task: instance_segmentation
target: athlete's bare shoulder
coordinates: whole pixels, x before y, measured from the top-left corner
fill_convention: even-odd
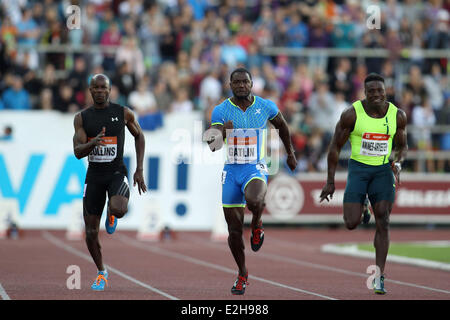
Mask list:
[[[400,127],[405,127],[407,123],[407,116],[404,110],[397,108],[397,117],[396,115],[397,121],[397,126]]]
[[[353,128],[356,122],[356,112],[352,104],[351,106],[347,107],[342,113],[339,121],[342,128]]]
[[[132,122],[136,119],[135,118],[133,111],[130,108],[126,106],[121,106],[123,107],[124,115],[124,120],[126,125],[128,122]]]
[[[74,118],[74,124],[75,128],[78,127],[82,126],[82,117],[81,112],[83,111],[79,111],[75,113]]]

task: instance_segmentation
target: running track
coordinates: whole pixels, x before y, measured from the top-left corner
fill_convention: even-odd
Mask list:
[[[392,263],[387,262],[386,279],[387,296],[376,295],[366,287],[366,268],[374,262],[368,259],[334,255],[320,252],[320,246],[325,243],[357,241],[372,241],[374,230],[314,229],[279,229],[266,227],[264,245],[257,254],[250,250],[248,228],[245,232],[247,263],[249,271],[249,284],[244,296],[231,296],[230,289],[238,273],[226,243],[212,242],[208,232],[176,232],[176,239],[154,243],[137,241],[133,232],[119,230],[112,236],[101,231],[100,239],[103,250],[104,261],[110,273],[109,285],[104,292],[92,292],[90,286],[96,274],[96,270],[83,241],[67,241],[63,231],[26,231],[24,238],[17,240],[0,240],[0,300],[200,300],[294,300],[450,300],[450,272]],[[422,240],[449,240],[449,230],[415,230],[391,229],[391,241]],[[69,290],[65,284],[70,275],[66,271],[69,265],[78,265],[81,271],[81,289]]]

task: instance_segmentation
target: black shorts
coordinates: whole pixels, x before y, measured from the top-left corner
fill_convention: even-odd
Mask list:
[[[106,199],[106,193],[108,193],[108,199],[115,195],[120,195],[129,199],[130,192],[129,191],[129,183],[126,174],[120,171],[116,171],[112,173],[93,174],[89,173],[86,178],[84,189],[83,200],[84,214],[101,215],[103,211]]]

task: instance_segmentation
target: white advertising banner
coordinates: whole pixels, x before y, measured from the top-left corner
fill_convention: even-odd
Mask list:
[[[133,176],[136,165],[136,159],[134,139],[127,129],[124,150],[125,161],[129,170],[130,193],[129,212],[120,222],[120,228],[138,230],[145,219],[145,210],[149,207],[149,203],[160,208],[160,217],[162,224],[176,230],[210,230],[214,222],[217,209],[221,204],[221,188],[220,179],[223,166],[223,151],[212,153],[206,144],[201,142],[203,130],[202,114],[175,114],[165,116],[163,128],[152,131],[145,131],[146,145],[144,164],[144,176],[148,189],[147,193],[140,196],[137,187],[133,187]],[[42,228],[65,229],[70,219],[70,205],[82,198],[87,164],[87,158],[77,160],[73,153],[73,116],[52,111],[0,111],[0,127],[1,133],[6,126],[11,126],[13,130],[11,139],[0,140],[0,198],[16,199],[19,206],[20,227],[25,228]]]
[[[144,161],[144,177],[148,190],[147,194],[139,195],[137,188],[133,186],[133,176],[136,165],[134,138],[125,128],[124,160],[129,170],[130,195],[129,210],[125,217],[119,221],[121,230],[138,230],[146,237],[149,230],[166,226],[175,230],[212,230],[217,220],[217,216],[221,209],[221,177],[225,154],[224,149],[213,153],[202,139],[204,126],[201,113],[165,115],[163,127],[154,131],[145,131],[146,145]],[[74,219],[74,209],[82,198],[86,171],[88,163],[86,158],[79,160],[73,154],[73,116],[51,111],[0,111],[0,138],[5,126],[11,126],[13,131],[11,139],[0,139],[0,220],[6,216],[4,210],[12,200],[17,201],[19,226],[28,229],[70,229],[69,225]],[[319,203],[319,193],[326,179],[326,173],[302,173],[297,176],[275,175],[279,166],[271,165],[264,220],[269,223],[319,223],[342,222],[342,200],[347,175],[343,171],[337,174],[336,191],[332,201]],[[411,174],[403,173],[403,182],[396,192],[396,200],[391,221],[448,222],[450,218],[449,204],[450,198],[449,188],[450,174]],[[276,144],[270,143],[270,150],[277,150]],[[273,134],[273,141],[277,142],[278,136]],[[279,162],[274,156],[271,164]],[[103,213],[102,228],[105,217]]]

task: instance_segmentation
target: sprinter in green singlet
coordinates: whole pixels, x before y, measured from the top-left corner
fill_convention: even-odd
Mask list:
[[[364,200],[368,197],[374,212],[376,227],[374,242],[376,254],[376,266],[380,269],[374,280],[374,293],[385,294],[384,281],[384,269],[389,246],[389,218],[395,198],[395,182],[400,183],[401,164],[407,151],[406,128],[407,120],[405,112],[386,100],[384,80],[381,76],[372,73],[367,76],[364,82],[365,93],[366,99],[354,102],[352,106],[343,111],[336,127],[328,152],[328,174],[327,181],[320,195],[320,201],[327,200],[332,197],[335,190],[335,174],[340,152],[346,141],[350,139],[352,151],[349,162],[347,183],[344,195],[343,214],[346,227],[351,230],[359,225],[364,208]],[[394,159],[391,163],[389,159],[393,146],[395,151]]]

